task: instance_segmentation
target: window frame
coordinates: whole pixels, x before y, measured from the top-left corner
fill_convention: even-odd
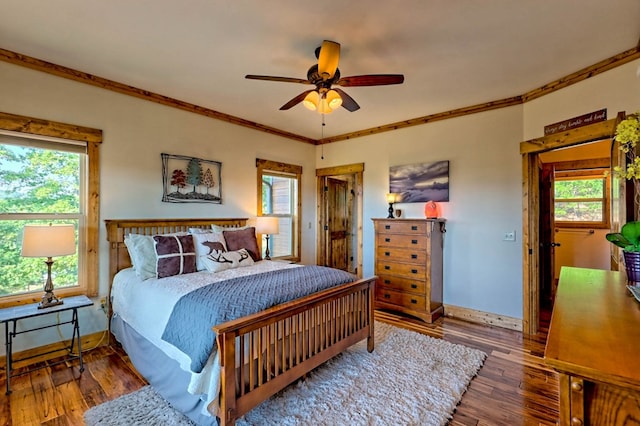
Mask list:
[[[99,148],[103,138],[101,130],[81,126],[0,112],[0,132],[6,135],[30,139],[36,139],[47,140],[60,143],[76,144],[80,143],[86,146],[86,189],[85,198],[86,206],[83,226],[78,229],[79,250],[83,250],[84,261],[83,265],[79,265],[78,274],[82,274],[79,285],[55,289],[57,297],[65,297],[82,294],[93,297],[98,295],[99,287],[99,213],[100,165]],[[0,297],[0,308],[16,305],[39,302],[43,291],[36,291]]]
[[[274,259],[287,259],[295,262],[299,262],[301,258],[301,208],[302,204],[301,195],[301,184],[302,166],[256,158],[257,178],[257,216],[266,216],[279,217],[282,215],[272,214],[263,214],[262,207],[263,185],[263,176],[273,176],[290,178],[294,178],[297,182],[296,201],[295,206],[296,210],[292,216],[292,230],[291,235],[294,240],[291,245],[293,250],[292,256],[271,257]],[[262,252],[262,237],[258,242],[260,251]]]
[[[554,196],[553,202],[554,204],[554,223],[556,228],[591,228],[606,229],[610,228],[611,220],[610,215],[611,201],[610,168],[606,167],[600,167],[585,169],[562,170],[556,167],[554,174],[554,188],[552,188]],[[602,198],[583,198],[577,199],[573,198],[565,199],[559,199],[555,198],[555,182],[565,180],[595,179],[596,178],[602,178],[603,182],[603,194]],[[560,202],[576,202],[578,201],[592,202],[597,201],[602,201],[602,221],[564,221],[555,219],[556,204]]]

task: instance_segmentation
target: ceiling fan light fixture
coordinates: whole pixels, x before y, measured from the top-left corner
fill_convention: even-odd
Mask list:
[[[339,108],[342,104],[342,99],[338,92],[334,90],[330,90],[326,93],[325,97],[329,107],[332,109],[336,109]]]
[[[329,114],[333,112],[333,110],[330,106],[328,102],[326,97],[322,97],[318,106],[318,113],[323,114]]]
[[[313,111],[317,110],[320,103],[320,99],[319,94],[317,91],[312,91],[307,94],[303,101],[303,105],[308,109],[312,111]]]

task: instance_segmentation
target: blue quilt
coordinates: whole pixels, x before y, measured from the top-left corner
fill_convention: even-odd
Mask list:
[[[191,370],[197,373],[201,372],[216,344],[216,335],[211,326],[232,320],[338,285],[354,281],[357,277],[344,271],[320,266],[302,266],[235,278],[206,285],[181,297],[174,307],[162,336],[163,340],[175,346],[191,358]]]

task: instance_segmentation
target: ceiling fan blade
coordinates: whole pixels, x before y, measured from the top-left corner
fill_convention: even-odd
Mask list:
[[[402,84],[404,80],[404,76],[401,74],[373,74],[371,75],[366,75],[343,77],[338,80],[335,84],[345,87],[368,86],[390,85],[397,84]]]
[[[303,101],[308,94],[314,90],[308,90],[304,92],[303,92],[292,99],[285,104],[281,107],[280,106],[280,110],[287,110],[291,108],[299,103]]]
[[[319,73],[325,81],[333,77],[337,69],[340,56],[340,44],[332,41],[324,40],[320,49],[318,60],[318,71]]]
[[[353,112],[359,109],[360,109],[360,107],[354,99],[345,92],[339,88],[335,88],[331,90],[334,90],[339,94],[342,99],[342,107],[343,107],[348,110],[348,111]]]
[[[261,80],[281,82],[299,83],[304,84],[312,84],[308,80],[304,79],[285,77],[272,76],[254,75],[246,75],[245,78],[248,79]]]

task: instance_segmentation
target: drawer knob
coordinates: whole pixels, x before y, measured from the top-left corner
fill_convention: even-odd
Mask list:
[[[411,273],[416,274],[419,272],[415,269],[413,269],[412,268]]]
[[[417,257],[417,254],[412,254],[411,257],[411,259],[417,259],[418,255]]]
[[[411,240],[411,244],[417,244],[418,243],[417,240]]]
[[[390,252],[385,252],[384,255],[386,256],[390,256]]]
[[[417,226],[413,225],[412,227],[411,225],[411,230],[416,231],[418,229]]]
[[[387,230],[391,228],[390,225],[385,225],[385,229],[387,229]]]
[[[577,417],[572,417],[571,420],[571,426],[582,426],[583,424],[583,420]]]
[[[390,294],[384,294],[384,298],[388,299],[392,296]]]
[[[384,268],[386,270],[390,270],[390,266],[389,265],[385,265]]]
[[[392,282],[388,279],[385,279],[384,282],[385,284],[389,284]]]
[[[583,388],[582,384],[579,382],[575,382],[574,380],[571,385],[572,390],[577,392],[581,392]]]
[[[413,304],[417,304],[417,300],[415,299],[411,299],[411,303]]]
[[[390,238],[385,238],[385,242],[388,242],[386,243],[390,242]]]
[[[411,284],[411,288],[413,289],[417,289],[417,285],[415,284]]]

